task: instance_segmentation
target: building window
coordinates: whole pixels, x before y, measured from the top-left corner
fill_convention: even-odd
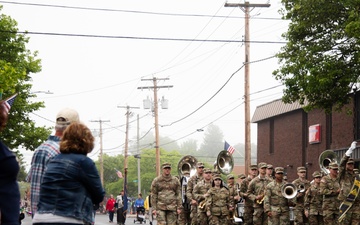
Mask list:
[[[274,120],[272,119],[270,119],[270,142],[269,147],[270,145],[269,153],[272,154],[274,153]]]

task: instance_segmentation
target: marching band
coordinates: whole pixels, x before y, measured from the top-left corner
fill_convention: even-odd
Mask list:
[[[321,171],[315,171],[312,175],[312,181],[306,180],[306,167],[301,166],[297,168],[298,178],[290,183],[286,181],[283,167],[275,167],[262,161],[256,165],[250,165],[248,176],[242,174],[238,176],[240,182],[235,182],[235,177],[231,172],[233,168],[233,157],[225,151],[220,152],[212,170],[204,167],[203,163],[199,162],[192,156],[185,156],[179,161],[178,168],[181,191],[180,190],[183,205],[183,209],[188,208],[188,217],[179,215],[177,224],[198,225],[220,225],[227,224],[232,225],[236,224],[247,225],[305,225],[360,224],[360,201],[357,196],[360,191],[360,177],[354,166],[354,160],[350,157],[356,146],[354,141],[340,162],[333,151],[326,150],[318,157]],[[227,175],[225,180],[220,175]]]

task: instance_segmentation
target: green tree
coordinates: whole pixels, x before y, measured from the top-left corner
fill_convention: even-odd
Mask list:
[[[15,93],[19,94],[10,112],[9,120],[6,128],[2,133],[2,140],[9,148],[18,152],[19,147],[29,150],[33,150],[45,140],[50,133],[50,129],[43,127],[36,127],[34,121],[29,118],[29,114],[45,106],[42,102],[32,102],[31,98],[36,96],[30,93],[31,86],[31,75],[41,71],[40,59],[37,59],[37,52],[32,53],[25,47],[29,40],[24,34],[18,33],[17,22],[8,16],[1,14],[0,19],[0,90],[4,99]],[[0,6],[0,11],[2,10],[2,6]]]
[[[197,150],[197,141],[194,139],[189,139],[187,140],[181,144],[179,151],[182,155],[193,155]]]
[[[205,131],[203,143],[202,143],[198,152],[194,153],[194,157],[195,155],[197,157],[199,161],[211,163],[212,161],[213,163],[220,151],[224,150],[224,137],[222,132],[220,129],[217,125],[213,124],[209,125]]]
[[[291,103],[297,101],[309,104],[306,108],[308,110],[315,108],[325,109],[326,112],[330,112],[332,108],[339,109],[349,102],[349,92],[356,87],[360,73],[360,44],[359,40],[360,34],[360,6],[358,1],[342,0],[344,1],[332,0],[281,0],[285,8],[281,11],[283,19],[290,20],[288,31],[282,35],[288,42],[277,55],[280,63],[280,68],[272,72],[276,79],[281,80],[285,87],[283,99],[284,103]]]
[[[115,195],[119,194],[120,190],[124,188],[124,179],[120,179],[116,174],[115,168],[122,172],[124,176],[124,156],[120,155],[114,156],[110,156],[106,155],[103,155],[104,175],[104,186],[107,196],[111,194]],[[142,192],[146,194],[149,193],[152,181],[156,177],[155,160],[155,149],[145,149],[141,151],[140,168],[141,178],[141,186]],[[127,185],[128,189],[128,195],[132,197],[136,197],[138,193],[138,188],[137,159],[129,155],[128,160],[128,170],[127,177],[128,181]],[[171,152],[160,149],[161,160],[161,164],[165,162],[170,162],[172,165],[172,175],[178,175],[177,165],[182,156],[176,151],[171,151]],[[100,172],[100,165],[98,160],[95,163]]]

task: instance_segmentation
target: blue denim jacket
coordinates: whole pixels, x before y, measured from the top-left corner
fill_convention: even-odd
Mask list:
[[[105,192],[102,186],[98,172],[93,161],[85,155],[72,153],[66,154],[61,153],[53,158],[48,164],[40,189],[40,197],[38,205],[38,213],[52,213],[56,215],[74,218],[87,222],[92,223],[94,222],[93,211],[93,205],[98,204],[104,199]]]

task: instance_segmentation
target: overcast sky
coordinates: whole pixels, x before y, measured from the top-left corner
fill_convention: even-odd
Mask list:
[[[39,93],[35,100],[45,102],[46,107],[31,116],[38,125],[54,126],[55,114],[62,108],[69,107],[78,110],[82,121],[93,130],[99,130],[99,123],[90,121],[99,120],[110,121],[103,123],[103,152],[114,155],[123,153],[125,138],[125,106],[141,108],[132,110],[135,120],[137,113],[140,117],[140,134],[147,132],[154,126],[154,118],[151,112],[143,108],[143,99],[149,98],[153,100],[153,90],[139,90],[138,87],[152,86],[153,82],[141,80],[155,78],[168,79],[159,81],[158,85],[172,85],[172,88],[163,88],[158,90],[158,99],[163,97],[169,101],[169,109],[159,109],[160,135],[176,140],[180,143],[189,139],[197,139],[200,146],[204,132],[193,132],[200,128],[205,130],[209,124],[214,123],[223,131],[225,139],[232,145],[244,142],[244,70],[243,66],[245,50],[242,42],[244,34],[244,13],[239,7],[224,7],[225,0],[109,0],[105,1],[93,0],[80,1],[62,0],[45,1],[37,0],[21,0],[19,1],[0,1],[3,6],[2,13],[10,16],[18,22],[19,31],[28,31],[30,39],[28,49],[39,52],[38,56],[42,61],[42,72],[33,75],[33,92],[51,90],[51,95]],[[278,52],[285,42],[281,36],[287,29],[288,22],[281,20],[278,11],[281,7],[280,1],[270,1],[271,6],[267,8],[255,8],[251,10],[250,31],[250,80],[251,118],[257,106],[281,98],[283,89],[271,74],[278,66],[277,59],[272,57]],[[136,123],[131,123],[129,134],[132,142],[136,134]],[[252,124],[251,142],[256,144],[256,124]],[[90,156],[96,158],[99,148],[99,141],[97,137],[97,147]],[[249,3],[268,3],[259,0]],[[241,1],[227,1],[231,3],[244,3]]]

